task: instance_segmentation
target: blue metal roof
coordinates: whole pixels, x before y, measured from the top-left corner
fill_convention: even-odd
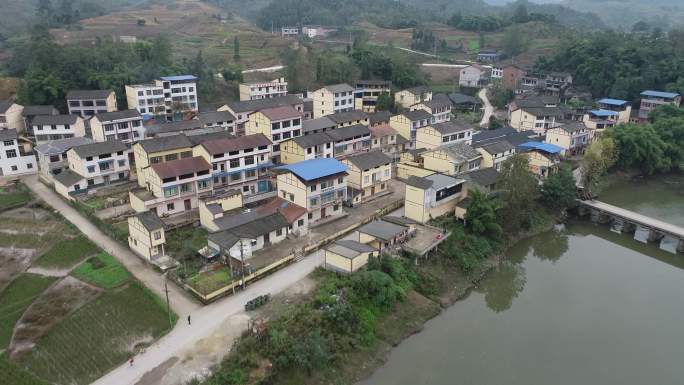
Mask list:
[[[604,98],[600,100],[599,99],[598,103],[603,104],[618,106],[621,106],[627,104],[628,102],[624,100],[608,98]]]
[[[292,172],[301,179],[308,181],[317,179],[347,171],[347,167],[339,161],[333,158],[321,158],[317,159],[313,159],[282,166],[276,168],[276,170],[286,170]]]
[[[161,80],[168,81],[190,81],[199,79],[196,76],[192,75],[179,75],[177,76],[173,76],[161,77]]]
[[[553,144],[542,142],[538,142],[533,141],[520,144],[519,147],[538,150],[549,153],[553,154],[557,154],[563,152],[563,148]]]
[[[595,116],[602,117],[616,116],[620,114],[617,112],[603,109],[599,109],[597,110],[591,110],[590,113]]]
[[[681,95],[678,93],[665,92],[659,91],[655,91],[649,90],[641,93],[642,96],[647,96],[665,98],[669,98],[671,99]]]

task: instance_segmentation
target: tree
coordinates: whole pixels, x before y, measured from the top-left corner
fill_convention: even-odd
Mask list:
[[[552,174],[545,179],[541,188],[541,196],[542,200],[547,206],[558,209],[565,209],[574,205],[577,196],[576,191],[577,191],[575,179],[570,168],[567,164],[562,164],[558,172]]]
[[[515,9],[511,19],[514,23],[525,23],[529,21],[529,17],[526,5],[524,3],[520,3]]]
[[[475,234],[490,236],[494,238],[499,238],[502,233],[502,228],[499,222],[498,212],[502,206],[498,198],[491,198],[485,193],[477,189],[469,191],[470,197],[470,203],[467,208],[465,219],[466,226]]]
[[[384,92],[379,95],[376,104],[376,110],[381,111],[393,111],[395,110],[394,99],[391,93]]]
[[[619,150],[619,155],[617,163],[620,167],[627,168],[636,168],[648,175],[658,172],[665,172],[670,170],[671,164],[665,153],[667,146],[655,130],[652,125],[648,124],[644,125],[639,125],[631,124],[624,124],[614,127],[610,133],[614,139]]]
[[[535,209],[535,201],[539,194],[538,181],[531,171],[528,158],[525,154],[515,154],[502,163],[500,180],[498,185],[501,191],[504,204],[502,211],[503,224],[510,230],[528,229],[531,225]]]
[[[497,129],[503,127],[503,124],[493,115],[491,115],[488,122],[488,129],[491,130]]]
[[[235,35],[234,42],[234,53],[233,57],[235,61],[239,61],[241,57],[240,54],[240,45],[239,38],[236,36]]]
[[[612,138],[606,136],[595,140],[586,150],[582,159],[580,170],[581,176],[581,185],[583,189],[583,197],[586,199],[591,199],[598,194],[603,185],[603,178],[605,174],[616,162],[618,155],[617,149],[615,143]]]
[[[505,86],[501,80],[498,79],[492,82],[492,86],[487,91],[489,99],[494,106],[499,109],[504,109],[510,101],[514,99],[515,95],[513,91],[505,87]]]
[[[525,52],[528,48],[527,43],[523,34],[519,26],[511,26],[505,33],[501,43],[502,47],[503,54],[508,57],[514,57],[519,55]]]

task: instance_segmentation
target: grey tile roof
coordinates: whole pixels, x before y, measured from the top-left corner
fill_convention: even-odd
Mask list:
[[[412,87],[405,90],[415,95],[417,95],[430,91],[429,87],[425,86],[415,86],[417,87]]]
[[[99,113],[94,116],[101,122],[120,120],[125,119],[138,118],[142,119],[142,115],[135,109],[127,109],[129,110],[124,110],[111,112]]]
[[[432,109],[443,107],[451,107],[452,103],[448,96],[444,94],[435,94],[432,99],[432,100],[426,102],[422,102],[424,105]]]
[[[303,148],[307,148],[319,145],[326,143],[334,142],[335,141],[329,134],[322,132],[316,133],[298,137],[291,139],[296,143]]]
[[[193,143],[184,135],[180,134],[180,135],[169,136],[143,140],[137,143],[148,153],[152,153],[176,149],[181,148],[192,147]]]
[[[54,176],[54,179],[60,183],[64,186],[69,187],[84,179],[82,176],[69,169],[67,169],[58,174]]]
[[[68,125],[75,124],[80,117],[77,115],[38,115],[33,119],[32,124],[37,125]]]
[[[254,238],[288,226],[288,223],[284,216],[278,212],[266,215],[253,211],[231,215],[227,214],[223,217],[215,220],[215,224],[222,230],[226,230],[239,237],[248,238]]]
[[[384,221],[380,220],[375,220],[365,225],[357,230],[361,233],[367,234],[382,240],[388,241],[399,235],[403,232],[407,230],[407,227]]]
[[[336,123],[328,118],[324,116],[316,119],[303,120],[302,124],[302,128],[304,132],[316,131],[318,130],[334,128],[336,127]]]
[[[221,122],[230,122],[235,121],[236,118],[228,111],[212,111],[208,112],[200,112],[197,117],[200,122],[205,125]]]
[[[23,117],[43,115],[53,115],[58,113],[54,106],[50,105],[31,105],[29,106],[25,106],[22,112]]]
[[[109,90],[72,90],[67,93],[66,98],[67,100],[78,99],[104,99],[108,98],[113,91]]]
[[[0,101],[0,113],[4,113],[15,103],[12,101],[9,100],[5,101]]]
[[[290,105],[302,104],[303,100],[294,95],[285,95],[287,96],[245,101],[236,101],[227,103],[231,110],[237,113],[241,113],[257,111],[268,108]]]
[[[348,140],[354,137],[367,135],[370,136],[370,130],[366,125],[356,124],[358,125],[349,126],[335,129],[335,130],[325,132],[330,136],[336,141],[341,141]]]
[[[3,130],[0,130],[0,140],[9,140],[16,139],[18,138],[18,134],[16,129],[7,129]]]
[[[187,120],[183,121],[177,121],[165,123],[160,123],[150,124],[145,126],[145,131],[147,136],[152,136],[156,134],[172,133],[175,132],[189,131],[202,128],[202,123],[198,120]]]
[[[458,93],[451,93],[447,95],[451,101],[454,105],[464,104],[468,104],[481,105],[482,103],[479,99],[472,96],[467,95]]]
[[[381,151],[370,151],[372,152],[363,153],[351,156],[345,159],[361,170],[366,170],[391,163],[393,161],[388,156]]]
[[[487,152],[492,155],[497,154],[503,153],[507,151],[514,150],[515,147],[507,141],[498,141],[500,142],[495,142],[482,145],[478,148],[481,148]]]
[[[353,111],[340,112],[325,116],[335,123],[344,123],[353,121],[362,120],[368,119],[368,114],[362,111],[358,110],[351,110]]]
[[[567,132],[571,134],[581,130],[583,129],[587,129],[586,125],[582,122],[576,121],[567,121],[569,122],[565,122],[559,127],[562,129]]]
[[[419,188],[423,190],[425,190],[431,187],[432,187],[433,183],[432,181],[427,179],[423,177],[419,177],[411,175],[407,180],[406,183],[407,185]]]
[[[368,114],[369,116],[369,121],[371,125],[376,125],[382,123],[389,123],[389,122],[391,115],[390,111],[379,111],[372,113]]]
[[[490,186],[496,183],[500,177],[500,173],[493,167],[485,168],[469,172],[461,175],[463,178],[481,186]]]
[[[562,109],[558,107],[545,107],[521,107],[522,110],[535,116],[559,116],[563,117],[564,113]]]
[[[432,115],[426,111],[421,109],[416,110],[403,112],[405,113],[402,114],[407,117],[410,121],[427,120],[431,119]]]
[[[436,190],[440,190],[440,189],[456,185],[465,182],[465,180],[456,178],[446,175],[438,173],[435,173],[424,178],[432,182],[432,187]]]
[[[61,154],[73,147],[91,143],[95,142],[91,139],[86,137],[73,137],[64,139],[54,140],[38,146],[35,149],[36,152],[46,155]]]
[[[447,134],[456,133],[469,130],[474,130],[473,125],[467,122],[460,120],[454,120],[430,125],[441,134]]]
[[[109,154],[127,150],[127,146],[119,141],[113,140],[111,141],[99,142],[87,144],[80,145],[72,148],[74,152],[79,155],[79,157],[83,158],[101,155],[102,154]]]
[[[152,211],[146,211],[136,215],[137,218],[148,231],[152,231],[164,228],[164,224],[162,220],[158,217],[156,213]]]
[[[363,253],[368,253],[376,251],[376,249],[372,247],[362,243],[356,241],[350,240],[340,240],[327,247],[326,250],[327,250],[348,259],[353,259]]]
[[[228,250],[234,246],[240,239],[240,238],[229,231],[218,231],[220,232],[213,233],[208,235],[208,240],[218,245],[222,248]]]
[[[190,135],[194,132],[187,133],[187,137],[190,142],[194,145],[201,144],[208,141],[211,141],[227,139],[232,139],[236,137],[227,131],[222,130],[217,132],[207,132],[194,135]]]
[[[466,162],[470,160],[479,158],[482,155],[475,149],[469,145],[464,142],[457,142],[452,144],[436,148],[439,150],[443,150],[452,157],[457,160],[461,162]]]
[[[340,92],[347,92],[354,91],[354,88],[349,85],[345,83],[341,83],[341,84],[328,85],[324,87],[326,89],[333,93]]]

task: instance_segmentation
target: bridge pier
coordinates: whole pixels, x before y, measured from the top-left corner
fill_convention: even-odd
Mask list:
[[[680,245],[681,241],[678,239],[672,236],[665,235],[660,241],[659,246],[660,249],[674,254],[677,254],[679,245]]]
[[[599,210],[591,209],[590,216],[591,214],[591,221],[594,223],[605,224],[611,221],[611,216]]]

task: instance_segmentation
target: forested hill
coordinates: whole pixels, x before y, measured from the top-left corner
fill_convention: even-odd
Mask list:
[[[638,23],[636,30],[658,28],[664,30],[675,28],[682,28],[684,24],[684,0],[563,0],[561,4],[576,10],[583,10],[602,15],[605,23],[610,27],[630,31]]]

